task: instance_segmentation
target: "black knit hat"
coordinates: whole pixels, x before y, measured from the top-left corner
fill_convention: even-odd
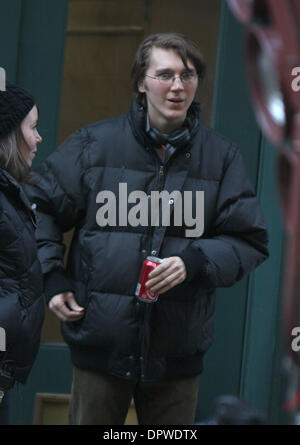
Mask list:
[[[31,110],[35,104],[33,96],[22,88],[10,83],[11,82],[6,82],[6,91],[0,91],[0,139],[10,134],[12,130],[18,126],[23,120]]]

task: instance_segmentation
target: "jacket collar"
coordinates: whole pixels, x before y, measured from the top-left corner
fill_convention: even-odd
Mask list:
[[[8,196],[10,195],[19,198],[23,203],[28,210],[32,211],[31,205],[29,200],[22,187],[7,171],[1,168],[0,169],[0,191],[4,193],[4,194]]]
[[[4,191],[17,190],[18,190],[20,186],[16,180],[5,170],[1,168],[0,169],[0,189]]]

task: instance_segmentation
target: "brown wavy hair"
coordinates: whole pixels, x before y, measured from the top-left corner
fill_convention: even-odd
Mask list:
[[[196,43],[183,34],[175,33],[159,33],[148,36],[140,45],[137,51],[132,65],[131,74],[131,80],[134,93],[139,104],[145,105],[145,93],[141,93],[138,88],[139,84],[144,78],[150,62],[151,51],[153,47],[175,51],[181,58],[186,69],[188,69],[187,62],[188,58],[192,62],[196,69],[199,80],[203,80],[206,69],[203,57],[200,49]]]
[[[0,167],[8,172],[17,182],[24,183],[31,183],[30,169],[20,150],[20,142],[24,141],[26,145],[27,145],[22,132],[20,124],[7,136],[0,141]]]

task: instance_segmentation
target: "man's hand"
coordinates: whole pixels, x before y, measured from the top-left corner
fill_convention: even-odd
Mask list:
[[[63,293],[56,295],[50,300],[49,304],[49,308],[63,321],[71,322],[72,321],[76,321],[82,318],[84,314],[84,309],[78,305],[72,292],[63,292]]]
[[[145,283],[147,287],[151,289],[151,291],[161,294],[181,283],[186,279],[186,268],[184,263],[181,258],[176,256],[177,257],[169,257],[164,259],[162,263],[153,270],[149,275],[149,280]]]

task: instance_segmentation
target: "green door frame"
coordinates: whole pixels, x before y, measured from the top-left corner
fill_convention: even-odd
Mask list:
[[[39,130],[45,140],[40,147],[35,164],[46,158],[56,147],[64,56],[65,38],[68,8],[68,0],[37,1],[33,0],[0,0],[0,66],[6,70],[6,79],[26,88],[34,95],[40,111]],[[11,391],[11,415],[13,424],[32,424],[34,416],[35,394],[41,392],[69,393],[72,369],[67,345],[56,345],[42,344],[38,356],[26,385],[17,387]]]
[[[40,131],[45,138],[36,157],[35,164],[39,162],[50,154],[56,146],[57,138],[60,100],[64,58],[65,36],[68,8],[68,0],[53,0],[49,2],[32,0],[1,0],[0,7],[0,66],[6,70],[6,78],[29,90],[34,96],[40,109],[39,124]]]

